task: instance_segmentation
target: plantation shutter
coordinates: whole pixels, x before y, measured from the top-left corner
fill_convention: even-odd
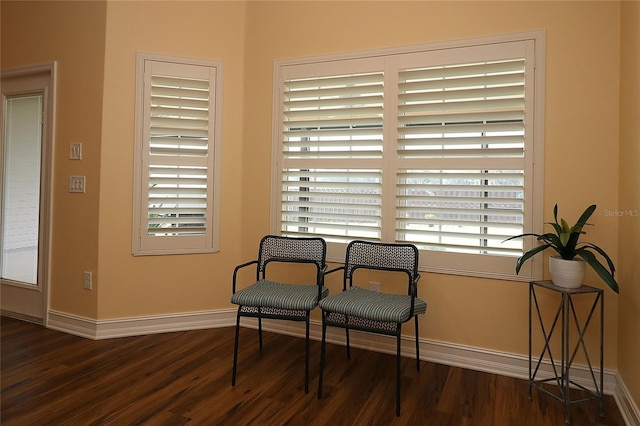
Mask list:
[[[398,121],[397,150],[398,160],[397,181],[398,185],[396,235],[398,241],[414,242],[430,250],[481,254],[518,255],[522,249],[520,244],[506,245],[502,243],[508,236],[522,233],[524,214],[525,85],[525,58],[498,61],[465,63],[448,66],[408,68],[400,70],[398,88]]]
[[[281,231],[286,235],[313,235],[322,234],[329,241],[348,241],[355,238],[379,239],[381,232],[382,138],[383,110],[383,72],[328,75],[311,78],[288,78],[283,83],[284,104],[283,109],[282,174]]]
[[[512,235],[540,231],[543,177],[542,135],[544,91],[542,65],[536,67],[536,55],[545,56],[536,34],[479,41],[447,43],[282,61],[277,65],[272,188],[275,192],[271,231],[289,235],[321,236],[327,240],[327,257],[335,261],[343,260],[344,244],[355,239],[415,244],[421,250],[420,269],[432,272],[520,280],[540,277],[540,263],[531,262],[516,276],[514,262],[532,242],[520,240],[504,241]]]
[[[140,250],[145,254],[168,252],[198,252],[210,250],[213,246],[214,187],[214,142],[216,133],[217,87],[217,67],[148,59],[144,61],[144,83],[141,158],[142,165],[140,175],[142,190],[140,194],[142,206],[139,212],[139,228]]]

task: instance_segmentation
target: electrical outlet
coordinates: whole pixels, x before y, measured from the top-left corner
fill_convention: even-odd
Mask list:
[[[86,271],[85,271],[83,275],[83,285],[84,289],[91,290],[92,288],[92,272]]]
[[[369,289],[373,291],[380,292],[380,282],[374,282],[370,281],[369,284]]]

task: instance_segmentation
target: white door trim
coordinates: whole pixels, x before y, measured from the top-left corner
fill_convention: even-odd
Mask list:
[[[38,244],[39,249],[38,264],[38,284],[43,300],[43,310],[39,319],[26,315],[22,315],[18,312],[1,312],[5,314],[15,316],[19,318],[41,323],[46,326],[48,322],[50,277],[50,259],[52,239],[52,196],[53,192],[55,131],[55,118],[57,62],[52,61],[44,63],[1,69],[0,75],[3,80],[6,78],[25,77],[42,74],[47,81],[44,88],[44,116],[42,135],[43,142],[41,156],[41,179],[39,239]],[[16,290],[21,286],[15,285]]]

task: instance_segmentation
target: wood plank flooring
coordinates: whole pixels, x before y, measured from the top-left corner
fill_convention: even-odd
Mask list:
[[[344,346],[328,345],[323,398],[317,399],[319,342],[311,341],[310,394],[304,394],[304,339],[265,332],[263,351],[258,350],[257,330],[241,329],[238,373],[236,387],[231,386],[234,328],[223,328],[93,341],[47,329],[37,325],[1,317],[1,391],[0,420],[2,425],[325,425],[526,425],[539,426],[564,424],[564,408],[559,402],[534,391],[532,402],[528,401],[528,381],[421,361],[421,372],[416,371],[414,359],[402,359],[402,416],[395,417],[395,356],[352,348],[352,360],[347,360]],[[605,418],[599,418],[597,401],[571,406],[571,419],[573,425],[624,425],[623,420],[612,397],[605,396]]]

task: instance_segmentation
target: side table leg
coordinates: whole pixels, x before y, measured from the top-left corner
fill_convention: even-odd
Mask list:
[[[570,296],[563,294],[562,299],[563,306],[562,319],[563,323],[562,342],[562,365],[561,369],[563,377],[564,395],[563,395],[565,407],[565,423],[568,424],[570,423],[569,417],[570,397],[569,393],[570,387],[569,345],[569,331],[570,327],[569,304],[569,300]]]
[[[600,312],[601,316],[600,321],[600,379],[599,402],[599,408],[600,410],[599,415],[602,419],[604,416],[604,407],[603,394],[604,390],[603,386],[604,370],[604,363],[603,359],[604,355],[604,291],[597,293],[600,300]]]
[[[534,290],[533,284],[530,283],[529,286],[529,360],[528,358],[529,364],[529,394],[528,399],[530,403],[532,400],[532,387],[533,383],[532,370],[532,364],[531,366],[532,360],[532,294]]]

